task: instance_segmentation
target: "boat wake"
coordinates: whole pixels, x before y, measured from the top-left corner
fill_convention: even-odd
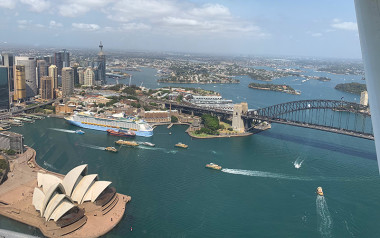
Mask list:
[[[318,230],[322,237],[332,237],[331,230],[332,232],[332,220],[325,198],[322,196],[317,196],[316,201],[316,207],[318,219]]]
[[[162,148],[157,147],[153,147],[142,145],[140,145],[139,148],[142,149],[147,150],[162,151],[162,152],[167,153],[175,154],[179,151],[173,150],[169,150]]]
[[[76,132],[72,130],[61,129],[57,128],[49,128],[49,129],[62,132],[71,133],[72,133],[72,134]]]
[[[57,171],[57,168],[50,164],[45,161],[43,162],[44,166],[45,166],[49,168]]]
[[[88,148],[100,150],[105,150],[106,147],[102,147],[88,144],[81,144],[79,145],[87,148]]]
[[[294,180],[309,181],[313,179],[303,177],[295,176],[288,175],[275,173],[269,172],[260,171],[246,170],[235,169],[231,169],[225,168],[227,169],[223,169],[220,171],[227,173],[241,175],[257,177],[261,177],[270,178],[281,179]]]
[[[299,157],[293,162],[295,163],[293,163],[295,168],[298,169],[303,165],[301,164],[305,161],[303,159],[302,161]]]

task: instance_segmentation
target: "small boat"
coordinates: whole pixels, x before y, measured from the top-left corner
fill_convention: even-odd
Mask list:
[[[141,142],[140,144],[149,146],[154,147],[155,147],[155,144],[148,142]]]
[[[124,131],[120,130],[116,131],[117,130],[108,129],[107,132],[110,135],[125,137],[135,137],[136,135],[137,134],[132,131]]]
[[[116,148],[114,147],[107,147],[103,150],[113,152],[118,152]]]
[[[175,147],[186,148],[184,149],[188,148],[188,145],[184,144],[180,142],[176,144],[175,143]]]
[[[116,144],[123,145],[135,146],[139,146],[139,144],[134,141],[127,141],[123,140],[122,140],[115,141]]]
[[[213,163],[209,163],[208,165],[207,163],[205,167],[208,168],[216,170],[221,170],[222,168],[222,167],[218,165]]]
[[[324,196],[323,192],[322,187],[318,187],[316,191],[316,193],[320,196]]]
[[[86,133],[85,132],[81,130],[76,130],[75,133],[78,134],[82,135]]]

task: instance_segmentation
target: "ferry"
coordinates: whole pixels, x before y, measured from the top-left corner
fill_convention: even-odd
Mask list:
[[[116,144],[123,145],[135,146],[139,146],[139,144],[134,141],[127,141],[123,140],[122,140],[115,141]]]
[[[140,136],[149,137],[153,135],[153,127],[143,120],[139,119],[135,117],[127,117],[122,113],[113,115],[109,117],[103,117],[95,116],[95,114],[90,112],[81,112],[79,113],[75,113],[71,116],[65,118],[65,120],[71,124],[84,128],[98,130],[102,131],[106,131],[110,129],[113,130],[132,131],[137,135],[135,136]]]
[[[140,144],[149,146],[154,147],[155,147],[155,144],[148,142],[141,142]]]
[[[85,132],[81,130],[76,130],[75,133],[78,134],[82,135],[86,133]]]
[[[103,150],[113,152],[118,152],[116,148],[114,147],[107,147]]]
[[[316,191],[316,193],[320,196],[324,196],[323,192],[322,187],[318,187]]]
[[[180,142],[176,144],[175,143],[175,147],[186,148],[184,149],[188,148],[188,145],[184,144]]]
[[[207,163],[205,167],[208,168],[216,170],[221,170],[222,168],[222,167],[218,165],[213,163],[209,163],[208,165]]]
[[[136,135],[137,134],[132,131],[125,131],[125,132],[121,130],[118,130],[108,129],[107,132],[109,135],[117,136],[126,137],[135,137]]]

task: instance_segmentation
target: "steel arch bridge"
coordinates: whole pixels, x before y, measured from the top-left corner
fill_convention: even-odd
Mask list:
[[[368,112],[368,107],[356,103],[339,100],[302,100],[283,103],[256,110],[249,111],[247,114],[242,116],[243,119],[246,125],[246,129],[249,130],[252,128],[252,121],[269,121],[275,123],[285,124],[295,126],[320,130],[368,139],[373,139],[372,123],[370,121],[370,116]]]

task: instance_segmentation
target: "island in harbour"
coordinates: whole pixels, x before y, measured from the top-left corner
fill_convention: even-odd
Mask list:
[[[357,82],[353,82],[351,83],[347,83],[337,84],[335,87],[335,89],[346,92],[359,95],[362,94],[360,93],[367,90],[366,85],[367,84],[355,83]]]
[[[287,85],[283,85],[269,84],[251,83],[247,86],[250,88],[262,90],[267,90],[271,91],[282,92],[295,95],[300,95],[301,93],[301,92],[294,89],[291,86]]]

